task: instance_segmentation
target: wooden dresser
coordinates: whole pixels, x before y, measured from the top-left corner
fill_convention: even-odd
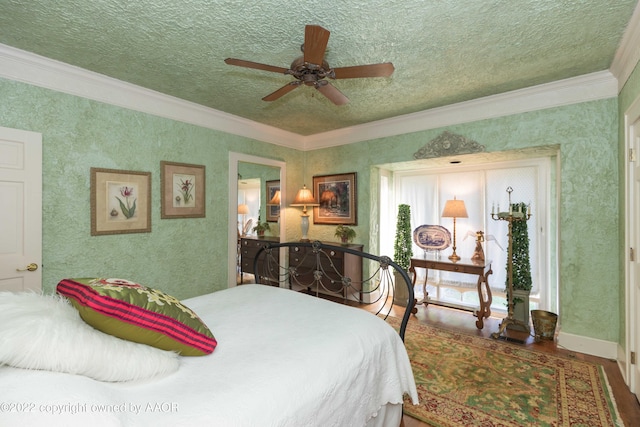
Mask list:
[[[269,236],[261,237],[253,237],[249,236],[240,238],[240,261],[241,283],[243,282],[243,273],[255,274],[253,269],[255,257],[259,249],[263,247],[266,243],[279,242],[279,237],[273,237]],[[261,271],[258,274],[267,278],[273,278],[268,282],[273,282],[273,286],[278,286],[278,272],[276,271],[269,272],[269,274],[265,274],[265,272]],[[275,250],[274,255],[275,260],[279,262],[279,252]],[[252,277],[252,282],[256,282],[255,281]]]
[[[323,287],[332,292],[340,291],[342,287],[340,276],[350,278],[354,286],[360,291],[363,271],[362,258],[351,254],[339,252],[327,251],[328,257],[320,256],[320,264],[325,274],[321,281],[323,285],[318,287],[317,291],[323,294]],[[307,286],[314,282],[314,272],[316,265],[316,258],[313,253],[313,249],[309,247],[290,246],[289,251],[289,267],[296,266],[296,277],[290,276],[290,286],[294,289],[302,287],[306,287],[310,291],[316,292],[316,286]],[[329,245],[342,246],[359,251],[363,251],[363,245],[356,244],[342,245],[340,243],[328,242],[322,242]],[[346,290],[341,295],[346,298],[348,297]]]

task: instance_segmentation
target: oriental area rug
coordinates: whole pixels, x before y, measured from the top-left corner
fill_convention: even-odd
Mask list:
[[[599,365],[566,357],[531,350],[503,341],[469,335],[423,325],[412,319],[407,327],[405,341],[417,386],[420,404],[414,406],[409,399],[405,399],[404,412],[410,416],[437,427],[462,426],[480,426],[484,427],[503,426],[622,426],[603,368]],[[399,325],[399,320],[390,317],[386,320],[395,326]]]

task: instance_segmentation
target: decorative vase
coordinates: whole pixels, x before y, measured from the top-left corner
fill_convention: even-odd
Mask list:
[[[554,313],[542,310],[531,310],[531,315],[535,333],[534,335],[536,343],[541,340],[554,340],[557,323],[558,315]]]

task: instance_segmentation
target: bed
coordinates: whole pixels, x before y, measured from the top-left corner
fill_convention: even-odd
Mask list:
[[[182,301],[210,328],[217,342],[213,353],[199,357],[184,357],[168,351],[178,362],[178,368],[147,378],[128,381],[99,381],[86,375],[4,366],[0,368],[0,425],[131,426],[399,426],[402,414],[403,395],[408,395],[415,405],[418,401],[413,375],[401,335],[383,319],[389,314],[380,311],[394,290],[383,277],[397,267],[387,259],[366,254],[368,260],[380,265],[370,276],[375,284],[363,291],[361,282],[356,294],[374,295],[379,307],[375,311],[357,308],[289,289],[295,267],[281,267],[286,285],[247,284]],[[137,361],[125,357],[107,356],[114,364],[126,367]],[[341,249],[317,243],[315,256],[319,261],[321,252]],[[83,345],[72,339],[76,352],[84,351],[93,338],[86,338]],[[268,251],[280,249],[278,244],[265,249],[260,262],[268,263]],[[133,343],[96,331],[99,335],[149,349],[148,345]],[[154,363],[152,355],[140,357],[142,367]],[[405,309],[401,321],[405,327],[409,314]],[[104,355],[102,351],[81,360],[98,358]],[[405,272],[409,294],[414,298]],[[4,323],[0,323],[0,328],[11,327]],[[345,284],[352,286],[347,277]]]

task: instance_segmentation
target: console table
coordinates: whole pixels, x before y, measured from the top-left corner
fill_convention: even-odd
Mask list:
[[[416,277],[416,268],[422,268],[426,269],[425,279],[423,285],[423,291],[424,297],[422,301],[417,301],[416,304],[428,304],[428,294],[426,290],[429,269],[475,275],[478,277],[477,282],[477,288],[480,304],[479,310],[474,311],[474,316],[477,317],[476,325],[478,329],[484,328],[484,319],[491,315],[491,308],[492,296],[488,281],[488,276],[492,274],[491,265],[491,261],[477,262],[464,258],[454,262],[447,258],[441,258],[434,256],[428,256],[422,259],[412,257],[409,272],[413,277],[413,284],[415,287]]]

